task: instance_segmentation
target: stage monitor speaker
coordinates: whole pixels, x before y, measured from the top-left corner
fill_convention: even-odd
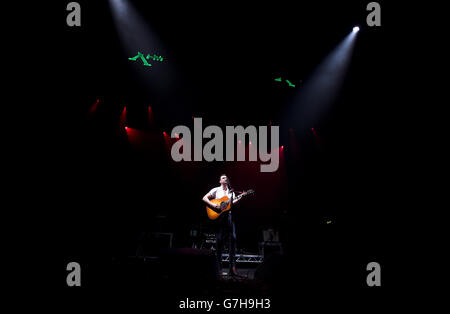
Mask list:
[[[272,229],[266,229],[268,230],[263,230],[263,241],[266,242],[279,242],[279,232]]]
[[[259,254],[264,256],[265,259],[273,254],[277,253],[281,254],[283,253],[282,248],[282,246],[280,242],[263,242],[259,243]]]
[[[273,283],[279,280],[283,279],[282,273],[287,271],[286,266],[285,260],[282,255],[278,253],[273,253],[268,258],[264,258],[264,260],[262,264],[258,266],[255,272],[255,279],[263,281],[270,283]]]

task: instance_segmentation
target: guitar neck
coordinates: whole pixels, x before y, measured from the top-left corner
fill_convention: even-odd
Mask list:
[[[243,193],[233,198],[233,200],[239,200],[240,199],[248,193],[244,192]]]

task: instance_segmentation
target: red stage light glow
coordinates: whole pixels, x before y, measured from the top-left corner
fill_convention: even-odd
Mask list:
[[[152,106],[148,106],[148,122],[151,124],[153,124],[153,113],[151,107]]]
[[[93,114],[97,109],[99,101],[101,100],[99,99],[98,98],[94,104],[93,104],[89,110],[89,114]]]
[[[126,107],[124,107],[120,116],[119,125],[119,127],[122,131],[123,129],[121,128],[125,128],[126,124],[126,120],[127,116],[126,111]]]

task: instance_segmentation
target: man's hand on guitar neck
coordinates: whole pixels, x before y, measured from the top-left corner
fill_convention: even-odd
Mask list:
[[[237,192],[240,193],[240,194],[234,197],[233,200],[233,204],[237,203],[238,202],[242,199],[242,197],[246,195],[248,193],[245,191],[243,192]]]

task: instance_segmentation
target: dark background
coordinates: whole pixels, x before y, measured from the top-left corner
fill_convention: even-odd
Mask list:
[[[227,173],[236,189],[256,189],[255,195],[243,200],[235,212],[238,236],[238,249],[255,252],[263,228],[274,227],[282,230],[288,258],[287,273],[293,275],[303,288],[346,290],[377,297],[403,278],[398,255],[407,240],[398,234],[398,220],[403,209],[399,188],[402,160],[398,154],[403,136],[397,109],[398,63],[402,55],[391,48],[399,40],[394,31],[394,8],[382,1],[382,27],[366,27],[366,1],[339,3],[321,1],[309,2],[244,3],[232,2],[214,4],[132,1],[150,29],[158,35],[168,53],[166,60],[150,69],[131,61],[118,35],[107,1],[79,1],[82,8],[82,27],[67,27],[64,1],[52,8],[54,13],[45,21],[49,26],[41,66],[48,71],[51,82],[39,89],[48,96],[48,112],[39,129],[31,131],[30,138],[39,139],[36,161],[38,178],[45,177],[44,191],[37,193],[46,205],[38,215],[45,220],[46,248],[57,257],[52,259],[61,290],[65,288],[65,265],[72,260],[86,266],[85,289],[95,289],[106,276],[104,268],[112,257],[134,255],[137,238],[142,231],[155,229],[156,216],[165,215],[164,229],[175,233],[175,247],[190,247],[189,231],[192,226],[205,223],[203,195],[218,184],[220,174]],[[202,162],[177,164],[171,160],[165,147],[163,133],[180,124],[192,127],[192,116],[203,118],[203,125],[280,125],[280,144],[286,148],[277,173],[260,173],[258,162],[212,163]],[[343,87],[329,110],[313,125],[290,125],[283,120],[302,84],[321,61],[356,25],[361,27]],[[383,287],[371,295],[366,285],[366,264],[372,261],[382,264]],[[149,134],[144,145],[142,137],[131,139],[118,127],[123,105],[127,105],[127,126]],[[290,89],[273,81],[281,75],[298,85]],[[170,83],[159,89],[155,87],[159,72]],[[152,108],[155,124],[147,124],[147,106]],[[96,113],[89,115],[89,110],[98,98],[99,102]],[[289,128],[294,128],[295,138],[289,135]],[[143,53],[159,53],[157,48]]]

